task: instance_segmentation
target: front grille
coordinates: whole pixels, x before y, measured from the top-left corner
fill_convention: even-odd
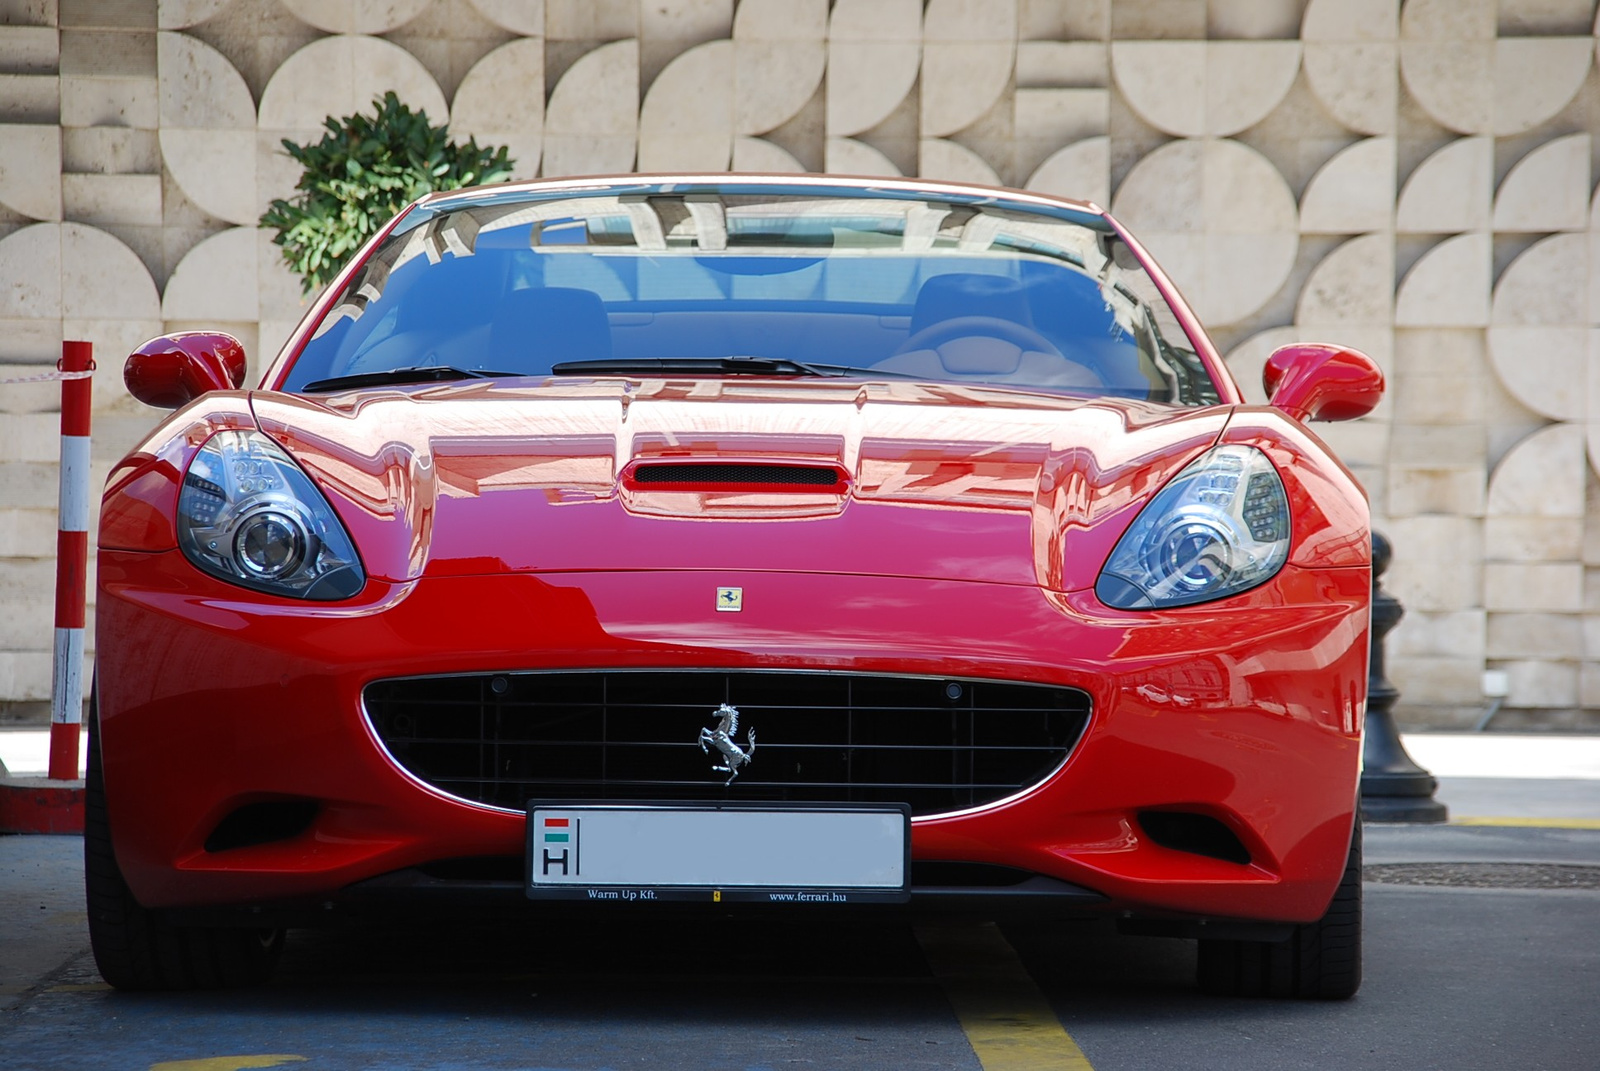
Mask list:
[[[420,779],[469,802],[521,810],[530,799],[591,800],[905,802],[920,816],[992,803],[1040,782],[1063,762],[1088,722],[1089,696],[1075,689],[982,680],[808,672],[623,671],[513,673],[396,679],[374,682],[364,692],[367,714],[377,734],[400,765]],[[698,743],[701,728],[715,728],[717,708],[725,702],[740,712],[736,741],[743,748],[752,728],[757,738],[755,753],[730,786]]]
[[[655,463],[640,465],[632,471],[632,482],[639,486],[658,487],[664,485],[716,488],[728,485],[774,487],[836,488],[842,483],[839,469],[824,466],[781,464],[731,463]]]

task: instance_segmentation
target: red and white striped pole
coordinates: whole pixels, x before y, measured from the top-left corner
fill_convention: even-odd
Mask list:
[[[59,510],[50,751],[48,773],[50,779],[69,780],[78,778],[80,729],[82,720],[90,475],[89,477],[92,381],[87,375],[94,367],[91,342],[65,341],[59,370],[69,374],[62,382]]]

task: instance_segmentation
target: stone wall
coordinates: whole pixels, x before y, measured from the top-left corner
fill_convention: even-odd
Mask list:
[[[901,173],[1022,186],[1107,202],[1148,241],[1209,323],[1249,391],[1270,348],[1293,339],[1338,339],[1367,349],[1390,372],[1391,395],[1370,419],[1324,431],[1363,481],[1397,552],[1389,583],[1409,612],[1391,640],[1391,671],[1410,722],[1471,724],[1487,668],[1508,675],[1507,721],[1600,725],[1600,270],[1600,211],[1591,203],[1600,97],[1592,0],[1025,0],[41,0],[0,0],[0,379],[53,362],[63,337],[92,339],[100,356],[95,437],[98,476],[160,416],[124,395],[117,368],[132,344],[167,329],[214,325],[240,335],[255,361],[278,345],[303,311],[298,290],[253,222],[296,178],[279,138],[312,139],[325,115],[355,112],[388,87],[460,134],[510,146],[522,176],[689,168]],[[55,388],[16,384],[0,387],[0,692],[11,711],[48,697],[56,443]]]

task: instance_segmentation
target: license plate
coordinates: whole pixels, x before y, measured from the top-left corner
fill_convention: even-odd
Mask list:
[[[562,805],[536,802],[528,807],[528,897],[639,902],[675,900],[810,903],[902,902],[908,898],[910,808],[902,806],[844,806],[620,804]]]

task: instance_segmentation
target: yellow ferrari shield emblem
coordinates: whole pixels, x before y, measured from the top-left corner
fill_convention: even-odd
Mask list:
[[[716,611],[732,611],[736,612],[742,610],[742,587],[718,587],[716,598]]]

